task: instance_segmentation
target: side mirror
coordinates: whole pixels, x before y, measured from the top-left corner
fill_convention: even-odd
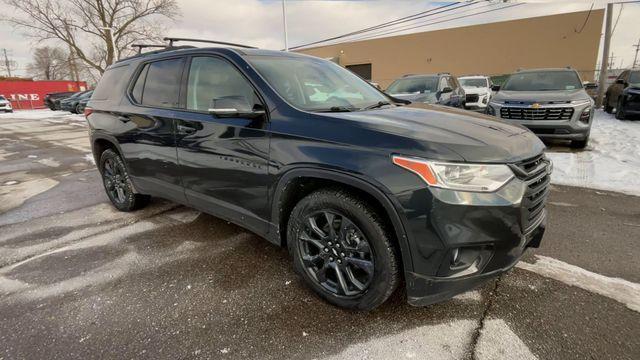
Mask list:
[[[441,91],[441,93],[449,93],[453,92],[453,89],[449,87],[444,87]]]
[[[491,88],[492,91],[498,92],[500,89],[500,85],[492,85]]]
[[[226,97],[219,98],[211,100],[211,107],[208,109],[209,113],[222,118],[237,117],[254,118],[262,116],[266,113],[261,104],[251,105],[250,102],[243,96],[228,96]]]
[[[623,84],[624,86],[625,82],[624,79],[616,79],[615,83],[618,84]]]
[[[587,89],[595,89],[597,88],[597,84],[593,83],[586,83],[585,85],[584,83],[584,88]]]

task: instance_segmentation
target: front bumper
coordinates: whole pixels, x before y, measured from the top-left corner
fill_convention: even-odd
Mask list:
[[[501,267],[487,272],[471,275],[465,277],[449,279],[440,277],[426,276],[411,272],[405,273],[408,288],[411,289],[408,294],[408,301],[410,305],[417,306],[424,306],[444,301],[462,293],[469,291],[506,272],[512,268],[520,259],[528,247],[538,248],[545,233],[546,225],[546,216],[538,227],[528,235],[523,235],[522,242],[525,247],[512,249],[510,257],[503,254],[508,261]]]
[[[507,121],[525,126],[539,137],[545,139],[585,140],[589,137],[592,122],[594,114],[592,103],[570,104],[545,105],[535,108],[539,110],[563,108],[573,108],[573,113],[570,119],[555,120],[527,118],[529,119],[512,119],[503,117],[502,112],[503,108],[523,108],[527,109],[532,108],[532,105],[512,105],[498,104],[494,102],[490,102],[486,110],[488,114],[493,115]],[[587,121],[581,118],[582,112],[591,107]]]
[[[413,305],[426,305],[441,301],[473,288],[513,267],[529,247],[538,247],[546,230],[547,216],[545,206],[549,191],[551,164],[540,155],[517,164],[509,164],[517,176],[494,193],[478,193],[431,188],[413,189],[397,196],[405,211],[412,264],[412,270],[405,273],[409,303]]]

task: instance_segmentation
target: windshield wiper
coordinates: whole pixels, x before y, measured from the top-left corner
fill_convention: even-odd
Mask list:
[[[380,101],[376,103],[362,108],[359,110],[369,110],[379,108],[383,106],[389,105],[393,105],[390,102],[386,101]]]
[[[323,109],[315,110],[318,112],[351,112],[355,110],[355,108],[342,106],[334,106],[327,109]]]

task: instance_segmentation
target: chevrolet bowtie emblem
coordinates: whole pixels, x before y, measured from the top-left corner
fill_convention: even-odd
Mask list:
[[[530,106],[534,109],[537,109],[541,107],[541,104],[538,103],[534,103]]]

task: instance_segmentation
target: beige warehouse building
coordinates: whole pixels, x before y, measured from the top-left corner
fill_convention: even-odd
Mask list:
[[[520,69],[570,66],[579,71],[584,80],[593,80],[602,29],[604,10],[595,10],[590,13],[586,11],[498,22],[352,42],[296,50],[302,53],[332,59],[367,79],[377,82],[384,88],[394,80],[406,74],[422,74],[449,72],[455,75],[473,74],[504,75]]]

